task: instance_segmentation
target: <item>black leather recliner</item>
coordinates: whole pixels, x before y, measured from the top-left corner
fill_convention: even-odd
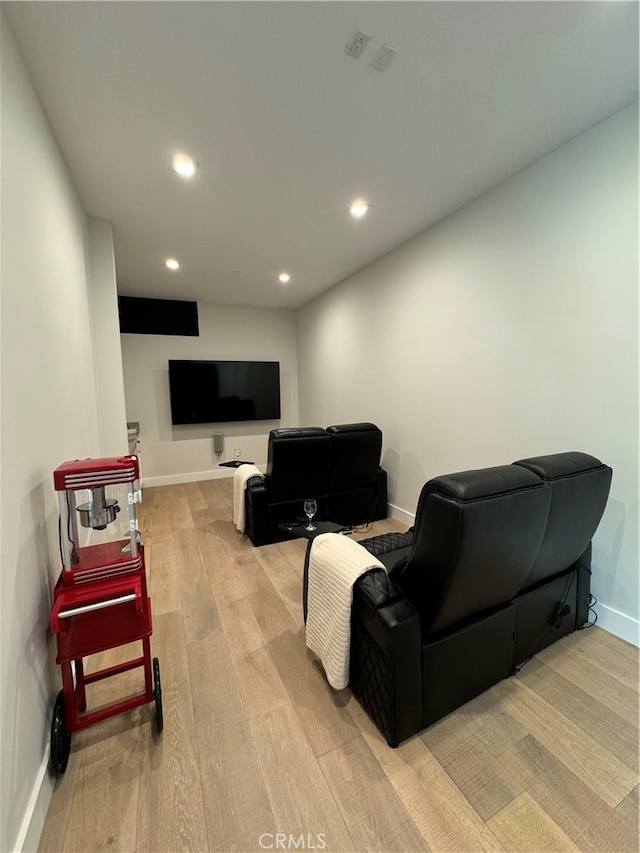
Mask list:
[[[326,497],[326,511],[327,519],[346,526],[354,526],[387,517],[387,496],[386,473],[380,466],[382,447],[382,431],[371,422],[328,426],[327,431],[331,440],[331,460]]]
[[[514,464],[442,476],[426,482],[419,499],[413,533],[377,536],[359,543],[384,563],[389,572],[373,567],[354,584],[351,633],[350,687],[392,747],[407,739],[504,678],[547,645],[581,627],[587,619],[590,591],[591,540],[602,517],[610,488],[611,469],[587,454],[572,452],[521,460]]]
[[[346,526],[354,526],[387,517],[387,474],[380,466],[382,434],[378,427],[369,423],[330,426],[326,429],[316,427],[275,429],[269,433],[267,469],[264,480],[260,477],[251,478],[246,484],[245,495],[246,532],[255,546],[291,539],[291,534],[279,526],[304,518],[303,503],[306,498],[315,498],[318,504],[317,520],[331,521]]]

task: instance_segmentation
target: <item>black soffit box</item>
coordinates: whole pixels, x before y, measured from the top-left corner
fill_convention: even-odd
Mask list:
[[[187,336],[199,336],[198,314],[197,303],[188,301],[119,296],[118,301],[120,329],[121,333]]]

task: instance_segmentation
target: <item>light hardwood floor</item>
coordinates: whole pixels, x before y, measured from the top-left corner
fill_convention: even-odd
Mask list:
[[[144,533],[154,628],[152,647],[161,664],[165,728],[159,740],[152,735],[152,704],[74,735],[69,767],[54,792],[39,849],[43,851],[248,851],[274,850],[379,851],[638,851],[638,650],[596,627],[579,632],[543,651],[515,677],[501,683],[393,751],[388,747],[348,690],[332,691],[305,645],[301,605],[301,582],[305,543],[300,540],[255,548],[233,528],[231,479],[145,489],[139,518]],[[115,692],[117,699],[138,686],[140,671],[94,685],[88,701],[99,704]],[[389,520],[374,524],[374,532],[403,529]],[[106,652],[110,660],[126,659],[129,649]]]

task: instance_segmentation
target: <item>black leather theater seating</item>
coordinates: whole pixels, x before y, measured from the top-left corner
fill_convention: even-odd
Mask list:
[[[270,431],[266,477],[248,480],[245,494],[246,532],[255,546],[286,540],[290,535],[278,526],[304,518],[303,503],[306,498],[315,498],[318,504],[317,520],[331,521],[346,526],[354,526],[387,517],[387,474],[380,466],[383,433],[371,422],[329,426],[326,430],[316,427],[278,429]]]
[[[419,499],[413,533],[382,535],[360,543],[383,562],[389,573],[377,567],[362,575],[354,585],[351,634],[350,687],[392,747],[407,739],[509,675],[537,652],[586,623],[590,597],[591,541],[605,509],[612,475],[610,468],[588,454],[571,452],[520,460],[514,464],[435,477],[424,485]]]

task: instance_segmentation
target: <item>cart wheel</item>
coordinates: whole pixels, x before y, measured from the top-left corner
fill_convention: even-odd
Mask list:
[[[71,736],[66,726],[63,692],[62,689],[58,694],[54,707],[51,727],[50,748],[50,768],[54,775],[59,776],[65,773],[70,752]]]
[[[161,690],[160,669],[159,660],[157,657],[153,659],[153,670],[154,690],[155,710],[156,730],[158,734],[163,730],[162,692]]]

